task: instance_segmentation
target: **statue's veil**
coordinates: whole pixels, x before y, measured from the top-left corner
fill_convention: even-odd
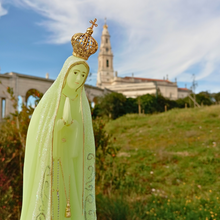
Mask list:
[[[53,140],[53,134],[56,115],[58,110],[61,93],[64,80],[69,68],[77,62],[82,61],[86,63],[83,59],[74,56],[70,56],[65,62],[60,73],[55,81],[45,94],[36,108],[32,116],[28,131],[25,153],[24,173],[23,194],[23,199],[21,220],[51,220],[52,210],[52,203],[51,199],[52,195],[52,170]],[[82,112],[83,126],[83,164],[82,164],[84,172],[83,179],[83,195],[82,214],[85,220],[96,220],[95,189],[95,153],[94,138],[92,126],[90,107],[83,86],[80,98],[80,103]]]

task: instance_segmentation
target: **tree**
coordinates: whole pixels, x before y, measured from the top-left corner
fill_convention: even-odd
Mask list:
[[[138,103],[136,98],[127,98],[125,104],[125,109],[126,113],[138,113]]]
[[[140,96],[140,100],[141,106],[145,113],[147,114],[151,114],[155,112],[157,112],[157,102],[156,97],[150,94],[145,94],[147,95]]]
[[[215,94],[214,97],[216,101],[216,102],[220,102],[220,92],[219,92]]]
[[[100,116],[104,116],[104,115],[108,116],[113,119],[115,119],[125,114],[126,114],[125,104],[126,102],[126,97],[122,94],[114,92],[112,93],[107,94],[103,97],[100,97],[99,100],[94,109],[93,112],[94,117]]]
[[[212,98],[211,100],[211,95],[207,92],[201,92],[197,94],[196,95],[196,100],[198,104],[203,105],[201,104],[206,105],[212,105],[213,103]]]

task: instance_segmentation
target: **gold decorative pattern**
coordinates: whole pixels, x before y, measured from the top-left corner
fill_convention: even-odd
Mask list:
[[[93,203],[94,199],[95,200],[93,195],[91,194],[90,194],[86,197],[85,202],[85,209],[86,211],[87,202],[88,204],[91,203],[89,204]],[[88,214],[85,210],[85,218],[86,220],[90,217],[88,216],[91,216],[95,217],[96,216],[95,211],[96,210],[88,210]]]
[[[67,193],[65,183],[64,174],[62,164],[60,159],[59,158],[61,169],[61,170],[63,181],[65,193],[67,205],[66,204],[65,215],[66,218],[70,218],[71,217],[70,202],[70,175],[69,178],[69,198],[67,197]]]
[[[98,49],[98,44],[96,40],[91,36],[93,32],[93,28],[95,25],[95,27],[99,26],[96,24],[97,19],[95,18],[93,22],[91,19],[90,23],[92,24],[91,27],[88,28],[85,34],[81,33],[74,34],[72,37],[71,42],[71,43],[73,47],[73,55],[80,58],[87,60],[88,59],[90,55],[94,54]]]
[[[95,193],[95,179],[93,178],[95,175],[95,145],[93,135],[93,130],[89,128],[93,127],[92,126],[91,113],[89,115],[89,107],[88,100],[83,98],[83,104],[84,108],[83,115],[83,120],[85,124],[86,121],[86,126],[84,123],[84,134],[84,153],[85,151],[84,158],[84,184],[83,207],[83,211],[85,219],[86,220],[97,220],[96,214]],[[86,96],[84,92],[83,95],[86,98]]]
[[[62,138],[62,142],[66,142],[66,139],[64,138]]]
[[[50,183],[49,185],[50,174],[51,176],[50,166],[47,166],[44,172],[40,194],[41,202],[38,209],[39,212],[36,217],[36,220],[44,220],[44,219],[46,220],[46,216],[45,212],[47,204],[46,204],[49,199],[48,191]]]
[[[70,100],[74,101],[78,96],[78,93],[74,99],[70,98],[70,99]],[[62,91],[62,95],[66,97],[67,98],[68,97],[69,98],[68,96],[66,96]],[[65,81],[65,83],[66,83],[66,82]]]
[[[83,113],[82,102],[82,93],[83,89],[81,90],[80,99],[80,106],[82,119],[83,127],[83,181],[82,179],[83,183],[82,198],[82,214],[83,216],[84,206],[84,156],[85,140],[85,134],[84,119]]]

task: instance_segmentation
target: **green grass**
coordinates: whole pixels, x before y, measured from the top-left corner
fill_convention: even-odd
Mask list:
[[[140,201],[144,201],[140,204],[147,204],[141,208],[142,216],[137,216],[133,218],[123,218],[127,219],[220,219],[220,214],[219,209],[220,185],[220,106],[207,107],[192,109],[175,109],[164,113],[152,115],[127,115],[107,123],[106,130],[113,135],[114,145],[121,148],[115,160],[118,170],[122,165],[126,171],[124,176],[115,181],[116,186],[112,195],[123,194],[129,204],[132,204],[133,210],[135,210],[135,205]],[[154,207],[154,212],[150,210]]]

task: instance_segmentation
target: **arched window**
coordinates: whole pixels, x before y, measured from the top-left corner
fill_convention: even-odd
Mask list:
[[[27,106],[32,106],[32,108],[35,108],[39,102],[41,98],[43,95],[44,94],[35,89],[30,89],[26,92],[25,101]]]
[[[106,38],[106,43],[108,43],[108,38]]]
[[[109,60],[106,60],[106,67],[109,67]]]
[[[108,48],[106,48],[106,52],[108,52]]]

